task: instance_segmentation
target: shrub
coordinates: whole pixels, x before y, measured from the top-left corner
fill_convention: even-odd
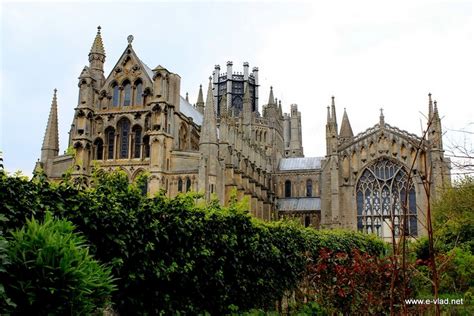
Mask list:
[[[8,201],[0,206],[0,211],[10,220],[2,226],[7,231],[23,226],[26,217],[39,216],[50,210],[55,216],[71,221],[85,237],[90,245],[90,252],[100,261],[108,264],[116,280],[117,290],[112,295],[112,300],[119,314],[197,314],[207,312],[214,314],[226,314],[234,310],[273,309],[276,303],[284,294],[297,288],[304,274],[308,256],[317,259],[321,248],[328,248],[334,251],[350,253],[354,247],[377,257],[385,251],[383,242],[365,234],[337,231],[317,231],[288,222],[265,223],[254,218],[235,201],[228,207],[221,207],[215,200],[207,205],[196,202],[202,197],[193,193],[170,199],[161,193],[151,198],[143,196],[140,184],[130,184],[126,175],[121,172],[95,174],[92,188],[79,189],[67,181],[61,184],[52,184],[39,177],[32,181],[14,177],[0,176],[0,199]]]
[[[47,214],[42,224],[33,218],[27,221],[25,227],[13,233],[8,243],[7,252],[10,263],[2,273],[6,293],[16,306],[12,313],[30,315],[71,314],[76,315],[89,314],[98,308],[102,308],[107,302],[114,288],[110,271],[91,257],[85,244],[85,238],[73,232],[74,226],[70,222],[63,220],[54,220],[51,215]]]

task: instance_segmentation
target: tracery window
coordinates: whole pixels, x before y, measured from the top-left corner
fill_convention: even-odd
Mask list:
[[[120,120],[117,126],[119,131],[119,157],[120,159],[124,159],[129,158],[129,143],[130,127],[130,123],[128,119],[124,119]]]
[[[382,237],[392,237],[392,228],[397,236],[401,233],[401,226],[403,222],[404,208],[405,206],[407,216],[405,233],[413,236],[417,236],[417,224],[416,195],[413,182],[408,180],[408,175],[404,168],[400,165],[389,160],[380,160],[365,169],[362,174],[358,182],[356,190],[357,214],[357,230],[376,234]],[[408,190],[408,197],[405,195]]]

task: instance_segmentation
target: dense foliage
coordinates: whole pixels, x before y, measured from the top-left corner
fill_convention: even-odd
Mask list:
[[[435,201],[433,211],[434,243],[436,255],[436,263],[440,273],[440,297],[464,299],[464,306],[444,306],[446,312],[453,312],[465,314],[472,314],[474,308],[472,308],[474,288],[474,178],[467,177],[456,182],[453,186],[442,191],[439,199]],[[430,266],[428,242],[427,238],[422,238],[413,245],[416,267],[416,276],[413,281],[417,291],[419,297],[430,297],[432,288]]]
[[[126,176],[120,172],[95,174],[94,187],[80,190],[68,181],[58,184],[47,183],[40,175],[31,181],[17,177],[0,176],[0,200],[6,201],[0,205],[0,211],[8,220],[0,229],[7,231],[21,227],[30,216],[40,217],[47,211],[72,222],[87,239],[94,256],[110,267],[117,284],[117,291],[113,293],[112,301],[116,310],[125,315],[139,314],[182,313],[194,314],[206,311],[217,315],[237,310],[242,311],[254,308],[273,309],[277,300],[300,285],[309,258],[316,260],[322,247],[332,251],[349,253],[355,248],[375,256],[382,254],[385,250],[384,244],[373,236],[352,232],[323,232],[303,228],[297,224],[285,222],[264,223],[251,217],[239,203],[234,203],[228,208],[221,207],[215,202],[206,205],[200,202],[200,195],[189,194],[170,199],[161,193],[151,198],[143,195],[140,182],[130,185]]]
[[[60,315],[72,314],[76,315],[89,314],[106,305],[114,288],[109,270],[92,258],[87,249],[84,238],[73,231],[73,226],[70,222],[63,220],[53,220],[51,214],[47,213],[43,224],[34,219],[28,220],[22,229],[14,232],[6,247],[9,263],[0,274],[4,283],[5,292],[15,308],[4,307],[5,311],[11,310],[14,314],[27,315],[47,315],[51,314]]]
[[[327,249],[321,249],[318,259],[308,266],[309,292],[315,297],[317,302],[330,314],[337,313],[348,314],[375,315],[384,314],[389,310],[390,302],[390,289],[392,273],[396,267],[389,257],[382,258],[368,254],[355,249],[351,253],[331,251]],[[395,305],[400,306],[402,296],[400,291],[404,288],[400,276],[394,285],[397,290],[395,297]]]

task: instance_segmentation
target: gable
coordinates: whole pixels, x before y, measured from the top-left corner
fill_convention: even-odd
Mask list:
[[[120,85],[126,80],[129,80],[130,82],[134,82],[139,79],[141,79],[144,87],[152,87],[152,83],[153,71],[144,63],[139,59],[135,52],[130,44],[129,44],[115,65],[112,69],[107,78],[102,88],[104,90],[109,89],[114,82]]]

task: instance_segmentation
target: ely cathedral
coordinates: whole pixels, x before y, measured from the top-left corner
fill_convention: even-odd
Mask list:
[[[318,228],[344,228],[373,233],[385,238],[391,237],[391,229],[398,231],[405,206],[409,233],[413,236],[427,234],[424,226],[427,201],[424,186],[428,178],[432,192],[450,181],[450,161],[444,157],[441,122],[436,103],[429,94],[428,106],[430,125],[425,139],[387,124],[381,111],[378,123],[355,136],[345,109],[339,128],[334,96],[327,110],[326,139],[326,155],[319,157],[305,157],[302,142],[301,113],[295,103],[290,106],[290,113],[283,113],[281,103],[270,89],[268,98],[262,98],[259,89],[259,69],[244,62],[242,72],[234,71],[232,62],[228,61],[225,68],[216,65],[207,87],[200,87],[196,104],[191,104],[187,96],[181,96],[180,76],[159,65],[152,70],[138,56],[132,46],[133,36],[128,36],[128,45],[110,73],[104,75],[105,52],[99,27],[89,54],[89,65],[84,67],[78,79],[79,96],[69,134],[69,146],[73,151],[59,156],[57,99],[55,90],[39,160],[34,169],[42,169],[50,180],[59,180],[68,170],[88,184],[93,168],[108,170],[122,169],[132,181],[145,171],[148,175],[147,191],[151,195],[163,189],[170,198],[184,191],[204,192],[206,199],[216,196],[222,204],[228,203],[232,193],[236,192],[238,198],[247,198],[252,215],[267,221],[284,217],[297,218],[303,225]]]

